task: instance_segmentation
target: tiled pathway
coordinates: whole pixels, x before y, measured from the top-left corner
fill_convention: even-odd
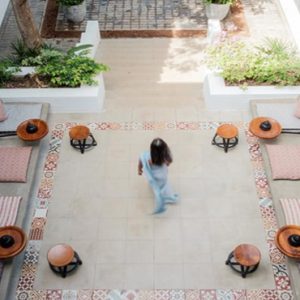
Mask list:
[[[89,124],[100,145],[82,155],[70,147],[65,131],[75,123],[57,124],[52,132],[52,137],[39,190],[36,196],[36,207],[17,294],[19,299],[38,299],[46,296],[50,299],[63,299],[68,296],[79,299],[131,299],[136,297],[148,299],[198,299],[200,294],[203,299],[291,299],[292,295],[284,257],[274,246],[274,233],[277,228],[276,218],[257,140],[245,133],[242,124],[238,124],[240,131],[240,144],[226,154],[220,149],[210,145],[211,138],[218,123],[208,122],[103,122]],[[174,154],[174,164],[170,168],[170,178],[175,188],[181,195],[181,203],[169,208],[165,214],[152,217],[152,195],[144,179],[136,175],[136,162],[138,154],[147,147],[152,138],[159,135],[168,141]],[[80,254],[84,262],[77,272],[63,280],[51,272],[46,262],[46,253],[49,246],[60,242],[70,243]],[[262,253],[262,261],[258,270],[245,280],[223,263],[234,245],[245,242],[257,245]]]

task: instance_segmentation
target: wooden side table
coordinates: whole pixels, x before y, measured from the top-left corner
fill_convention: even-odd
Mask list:
[[[0,259],[8,259],[13,257],[17,255],[24,250],[25,247],[27,242],[27,238],[25,232],[20,228],[16,226],[3,226],[5,227],[0,227]]]
[[[82,262],[79,256],[76,251],[73,250],[72,247],[66,244],[60,244],[53,246],[48,252],[47,256],[49,265],[52,271],[58,274],[60,274],[64,279],[68,273],[74,270],[80,265],[82,264]]]
[[[82,125],[78,125],[71,128],[69,132],[71,146],[75,148],[80,150],[82,154],[83,154],[85,150],[93,146],[94,146],[98,145],[94,137],[90,132],[89,128],[85,126]]]
[[[25,141],[36,141],[41,139],[47,135],[48,131],[48,126],[46,122],[40,119],[31,119],[25,121],[18,125],[17,130],[16,132],[19,138]],[[30,128],[34,128],[35,126],[36,130],[32,130],[32,132],[30,132]]]
[[[282,227],[277,231],[275,239],[275,243],[277,247],[282,253],[291,258],[298,259],[300,259],[300,245],[292,245],[290,239],[291,236],[300,236],[300,226],[296,225],[287,225]]]
[[[266,117],[257,117],[252,120],[249,125],[249,131],[254,135],[260,138],[265,139],[271,139],[275,138],[281,134],[282,128],[279,122],[274,119]],[[265,130],[261,129],[261,123],[268,121],[271,127],[269,130]]]
[[[225,263],[230,266],[233,270],[241,274],[244,279],[249,273],[250,273],[254,272],[258,267],[260,262],[261,256],[259,249],[253,245],[247,244],[242,244],[238,246],[229,254],[229,255]]]
[[[223,124],[217,128],[217,131],[214,137],[213,136],[212,144],[224,149],[225,153],[229,150],[228,149],[233,147],[237,145],[238,143],[238,131],[237,127],[231,124]],[[221,139],[221,141],[217,140]]]

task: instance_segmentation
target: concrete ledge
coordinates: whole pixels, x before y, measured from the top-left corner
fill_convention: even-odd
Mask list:
[[[41,147],[49,144],[50,136],[49,133],[45,138],[40,141],[32,142],[27,142],[20,140],[17,136],[5,137],[1,138],[0,142],[0,146],[32,146],[32,150],[27,173],[27,183],[4,182],[0,182],[0,187],[1,195],[10,196],[21,196],[22,198],[19,208],[16,223],[16,225],[22,228],[26,233],[28,235],[30,227],[31,216],[33,212],[34,200],[32,193],[35,179],[37,175],[37,168],[39,161]],[[22,253],[4,264],[4,268],[1,280],[0,299],[14,299],[9,297],[14,292],[22,267],[25,250]],[[40,118],[47,121],[49,105],[43,103]],[[11,104],[25,104],[20,102],[15,102]]]
[[[5,89],[0,89],[0,98],[8,102],[12,101],[31,102],[33,101],[45,103],[50,103],[50,113],[97,113],[102,111],[104,103],[105,93],[103,74],[101,73],[97,75],[94,78],[98,84],[91,86],[83,85],[77,88],[35,88]],[[87,24],[86,32],[82,34],[82,37],[79,44],[92,44],[93,46],[89,54],[89,58],[94,58],[99,44],[101,40],[97,21],[88,21]],[[28,74],[32,69],[25,67],[19,75]]]
[[[214,74],[210,73],[205,77],[203,90],[205,103],[208,110],[239,110],[250,111],[250,100],[263,99],[270,99],[270,100],[287,98],[288,99],[296,99],[299,94],[300,96],[300,86],[283,87],[267,86],[249,86],[245,91],[239,87],[235,86],[226,86],[223,78]]]

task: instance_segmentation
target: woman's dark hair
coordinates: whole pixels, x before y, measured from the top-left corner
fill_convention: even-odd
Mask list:
[[[152,163],[160,166],[165,163],[171,163],[172,161],[172,157],[171,152],[166,142],[163,140],[159,138],[155,138],[152,142],[150,148],[150,152]]]

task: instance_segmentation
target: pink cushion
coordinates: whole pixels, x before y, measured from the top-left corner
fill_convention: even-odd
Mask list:
[[[300,118],[300,97],[298,97],[298,100],[296,104],[296,108],[294,114],[297,118]]]
[[[11,182],[26,182],[26,177],[28,165],[31,153],[32,147],[0,147],[0,181]]]
[[[0,122],[6,120],[7,118],[7,117],[4,106],[3,102],[0,98]]]
[[[266,145],[272,172],[273,179],[288,179],[295,180],[300,179],[300,145]]]

